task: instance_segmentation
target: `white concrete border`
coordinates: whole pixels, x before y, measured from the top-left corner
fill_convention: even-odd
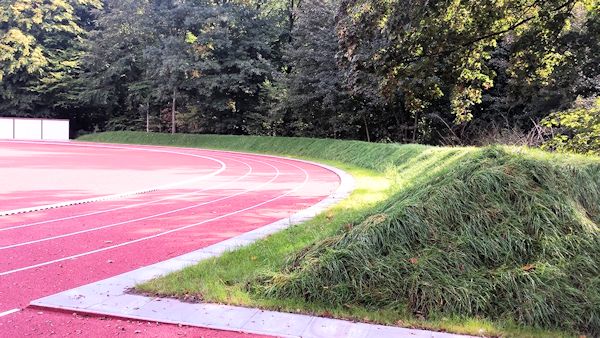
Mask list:
[[[320,202],[289,217],[254,230],[207,247],[161,262],[100,281],[32,301],[32,306],[82,312],[157,322],[195,326],[222,330],[290,337],[328,338],[333,337],[375,338],[394,337],[465,337],[447,333],[368,324],[304,315],[208,303],[188,303],[173,299],[166,299],[129,294],[128,290],[138,284],[182,269],[204,260],[252,243],[271,234],[311,219],[331,206],[348,197],[354,188],[354,180],[352,176],[343,171],[333,167],[308,161],[296,160],[328,169],[340,177],[341,183],[335,192]],[[260,155],[275,158],[284,158],[279,156]]]

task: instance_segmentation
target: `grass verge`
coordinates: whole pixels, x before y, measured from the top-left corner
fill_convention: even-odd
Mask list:
[[[120,132],[87,135],[82,140],[211,148],[288,155],[332,164],[351,173],[357,181],[357,188],[350,198],[309,222],[278,233],[247,247],[139,286],[138,291],[187,299],[242,305],[462,333],[513,336],[568,336],[583,332],[597,335],[600,304],[600,239],[598,227],[600,222],[600,160],[590,157],[555,155],[527,149],[502,147],[482,148],[440,148],[415,145],[373,144],[352,141],[200,135],[172,135]]]

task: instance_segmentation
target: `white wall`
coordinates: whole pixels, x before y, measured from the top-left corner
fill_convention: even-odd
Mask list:
[[[0,139],[11,139],[14,137],[13,132],[13,119],[11,118],[0,118]]]
[[[43,133],[42,138],[45,140],[69,140],[69,120],[42,120]]]
[[[22,118],[0,118],[0,139],[31,140],[69,140],[69,120],[28,119]]]
[[[14,132],[14,138],[18,140],[41,140],[42,138],[41,119],[15,119],[14,122],[15,129]]]

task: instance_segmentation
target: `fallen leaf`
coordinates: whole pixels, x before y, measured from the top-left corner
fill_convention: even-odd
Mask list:
[[[533,264],[528,264],[524,266],[523,265],[522,270],[523,270],[528,272],[534,269],[535,269],[535,265]]]

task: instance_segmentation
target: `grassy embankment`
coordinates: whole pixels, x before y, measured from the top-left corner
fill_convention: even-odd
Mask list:
[[[247,247],[139,286],[138,291],[187,299],[243,305],[463,333],[518,336],[600,334],[600,158],[558,155],[528,149],[503,147],[471,148],[444,148],[415,145],[374,144],[350,141],[230,136],[146,134],[121,132],[89,135],[80,139],[107,142],[136,143],[210,148],[286,155],[328,163],[350,172],[357,179],[357,188],[350,198],[309,222],[278,233]]]

